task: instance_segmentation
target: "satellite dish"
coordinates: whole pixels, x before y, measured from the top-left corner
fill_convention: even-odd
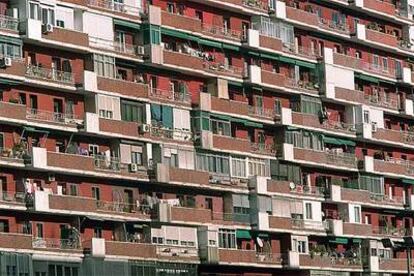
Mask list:
[[[256,239],[258,246],[262,248],[263,246],[263,242],[258,236]]]
[[[289,184],[290,189],[293,190],[297,187],[296,186],[295,183],[291,182]]]

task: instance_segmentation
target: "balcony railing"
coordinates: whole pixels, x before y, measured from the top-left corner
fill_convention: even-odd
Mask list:
[[[374,162],[379,162],[377,163],[381,165],[385,165],[386,166],[381,166],[382,169],[382,167],[386,168],[387,164],[401,166],[404,171],[404,173],[410,175],[414,175],[414,162],[408,160],[392,158],[388,158],[387,160],[378,159],[374,159]],[[374,167],[375,169],[375,165],[374,163]]]
[[[27,162],[31,161],[31,158],[27,150],[25,150],[21,148],[13,147],[15,148],[1,148],[0,146],[0,159],[8,160],[10,161]]]
[[[155,98],[163,100],[176,101],[186,103],[190,103],[191,101],[191,94],[187,92],[182,92],[176,91],[166,90],[151,88],[150,91],[150,95]]]
[[[324,222],[321,221],[317,221],[298,219],[293,219],[292,217],[291,223],[292,221],[292,226],[293,228],[302,229],[310,229],[318,231],[323,231],[327,229],[328,229],[328,225],[325,220]]]
[[[203,64],[204,68],[208,71],[212,71],[216,73],[218,72],[225,73],[238,77],[242,77],[244,72],[243,68],[233,66],[218,62],[212,62],[204,61]]]
[[[277,116],[280,116],[280,113],[276,113],[275,109],[261,108],[254,106],[249,106],[249,111],[248,111],[250,115],[266,118],[274,120]]]
[[[378,106],[386,108],[394,109],[398,109],[398,100],[396,99],[386,99],[386,98],[374,95],[369,95],[365,94],[365,98],[368,103]]]
[[[26,193],[22,192],[3,191],[1,191],[0,194],[0,201],[4,203],[18,203],[22,204],[26,203]]]
[[[66,239],[59,239],[39,238],[34,238],[32,244],[33,247],[36,248],[58,249],[69,250],[80,249],[80,244],[78,240]]]
[[[243,0],[242,3],[245,6],[257,9],[264,10],[268,10],[268,6],[261,0]]]
[[[227,38],[236,40],[240,40],[243,38],[243,34],[241,31],[237,30],[233,30],[228,28],[224,28],[220,26],[217,26],[203,23],[202,26],[203,32],[209,35],[217,36],[221,36]]]
[[[410,235],[411,233],[410,229],[407,229],[403,227],[385,226],[372,226],[372,231],[374,235],[387,236],[404,237],[402,236]]]
[[[350,30],[346,23],[341,23],[335,22],[331,20],[324,18],[318,17],[319,25],[320,27],[332,30],[332,31],[348,34],[350,33]]]
[[[47,68],[42,67],[33,65],[27,65],[26,68],[26,76],[38,79],[53,81],[74,85],[74,74],[70,72],[60,71],[55,69]]]
[[[326,192],[326,188],[322,187],[305,185],[295,185],[294,188],[291,188],[290,186],[290,192],[295,193],[308,195],[323,196],[324,196],[327,191]]]
[[[97,209],[103,211],[113,212],[122,213],[134,213],[140,211],[137,205],[137,204],[121,202],[101,201],[97,201]]]
[[[338,121],[329,120],[325,120],[323,123],[323,127],[327,129],[338,130],[340,130],[352,132],[356,132],[356,129],[355,124],[350,124]]]
[[[250,151],[255,153],[264,154],[276,155],[276,150],[275,146],[271,144],[257,143],[251,142],[250,145]]]
[[[191,131],[188,130],[170,129],[151,125],[149,131],[149,132],[152,137],[168,139],[180,140],[187,141],[191,141],[193,136]]]
[[[68,124],[75,124],[80,123],[83,121],[74,114],[69,114],[54,112],[29,108],[28,108],[26,113],[26,117],[27,119],[31,119],[45,121],[57,123]]]
[[[302,89],[312,93],[317,93],[319,89],[319,84],[311,82],[305,82],[291,78],[286,78],[286,86],[289,87],[297,89]]]
[[[108,40],[100,38],[94,37],[89,37],[89,43],[91,47],[93,47],[112,51],[123,54],[134,56],[138,56],[143,55],[144,51],[143,50],[143,46],[139,46],[131,44],[125,43],[121,43],[117,41]]]
[[[296,44],[291,44],[283,43],[283,50],[284,52],[313,58],[317,58],[321,56],[320,54],[315,52],[315,50],[309,47],[299,46],[294,45]]]
[[[2,29],[14,31],[18,31],[19,23],[18,19],[4,15],[0,15],[0,29]]]
[[[99,156],[97,155],[95,156],[94,157],[94,161],[95,169],[100,170],[109,171],[120,172],[121,170],[121,164],[119,159],[114,157]]]
[[[123,3],[107,0],[88,0],[88,5],[91,6],[104,9],[107,10],[117,12],[128,14],[136,16],[140,16],[140,13],[143,11],[138,7],[127,5]]]

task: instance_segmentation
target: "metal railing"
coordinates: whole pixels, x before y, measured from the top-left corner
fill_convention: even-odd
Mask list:
[[[188,141],[192,140],[193,136],[191,131],[187,130],[171,129],[160,127],[150,125],[150,135],[154,137],[170,139]]]
[[[340,153],[336,152],[326,152],[327,160],[329,163],[334,164],[347,166],[351,166],[356,167],[357,165],[357,159],[355,155],[355,154],[348,153],[344,152]]]
[[[398,100],[396,99],[387,99],[384,97],[383,97],[376,95],[369,95],[365,94],[364,97],[368,103],[385,108],[398,109]]]
[[[373,193],[370,193],[370,199],[375,202],[386,204],[403,205],[405,202],[404,197],[398,196],[394,196],[390,197],[389,195]]]
[[[335,22],[331,20],[324,18],[318,17],[319,26],[323,28],[326,28],[334,31],[343,33],[348,34],[350,33],[350,30],[348,26],[344,23]]]
[[[263,1],[259,0],[243,0],[242,3],[245,6],[254,8],[264,10],[268,10],[268,7]]]
[[[137,204],[121,202],[101,201],[97,201],[97,209],[103,211],[115,212],[122,213],[130,213],[137,212],[139,211],[137,205]]]
[[[37,120],[53,122],[67,124],[75,124],[82,121],[74,114],[69,114],[54,112],[42,110],[31,108],[27,108],[26,114],[26,118],[29,119],[33,119]]]
[[[80,244],[78,240],[66,239],[61,239],[41,238],[33,238],[32,245],[34,248],[38,248],[59,249],[63,249],[63,250],[67,249],[71,250],[76,249],[80,249]]]
[[[19,24],[19,20],[16,18],[11,17],[4,15],[0,15],[0,29],[12,30],[13,31],[18,31]]]
[[[266,118],[273,119],[277,116],[280,116],[280,113],[276,113],[275,109],[261,108],[254,106],[249,106],[248,109],[249,114],[255,116],[262,117]]]
[[[403,166],[404,166],[406,170],[405,174],[406,173],[410,175],[414,175],[414,162],[408,160],[392,158],[387,158],[386,160],[380,159],[374,159],[375,162],[379,162],[387,164],[393,164]]]
[[[27,65],[26,68],[26,76],[39,79],[55,81],[60,82],[67,84],[74,84],[74,74],[70,72],[60,71],[55,69],[47,68],[42,67],[34,65]]]
[[[95,155],[94,157],[94,161],[95,169],[101,170],[105,170],[118,172],[121,171],[121,164],[119,159],[118,158],[102,156]]]
[[[310,220],[298,219],[292,218],[291,220],[293,229],[294,228],[301,229],[311,229],[317,231],[323,231],[327,230],[329,226],[327,222],[325,220],[324,222],[320,221],[314,221]]]
[[[26,162],[31,160],[31,158],[27,150],[23,149],[13,148],[1,148],[0,146],[0,159],[6,159],[18,160],[23,162],[24,161]]]
[[[294,44],[283,43],[282,50],[287,53],[295,54],[313,58],[318,58],[322,56],[320,54],[315,52],[316,50],[309,47],[301,46],[297,46]]]
[[[139,46],[131,44],[126,43],[122,43],[117,41],[108,40],[100,38],[94,37],[89,37],[89,43],[91,47],[93,47],[112,51],[123,54],[131,55],[136,56],[144,55],[143,46]]]
[[[314,93],[318,92],[319,88],[319,84],[311,82],[312,81],[306,82],[299,80],[297,80],[293,78],[286,78],[285,85],[288,87],[299,89],[303,89],[311,92]]]
[[[22,192],[0,191],[0,201],[3,202],[23,203],[22,204],[26,203],[26,193]]]
[[[242,77],[244,72],[243,68],[227,65],[223,64],[225,63],[204,61],[203,64],[203,65],[205,69],[210,71],[228,73],[234,75],[235,75],[238,77]]]
[[[274,145],[271,145],[262,143],[258,143],[250,142],[250,151],[257,153],[268,154],[274,155],[276,154],[276,150]]]
[[[176,91],[166,90],[151,88],[150,91],[150,95],[155,98],[157,98],[162,100],[179,101],[177,102],[190,103],[191,101],[191,94],[187,92],[182,92]]]
[[[156,247],[156,251],[157,255],[161,256],[184,257],[197,257],[198,255],[198,248],[194,247],[185,246],[173,245],[157,245]]]
[[[323,187],[312,186],[306,185],[295,185],[295,187],[289,191],[293,192],[291,193],[296,193],[309,195],[324,196],[326,192],[326,189]]]
[[[142,9],[138,7],[127,5],[123,3],[113,1],[99,0],[88,0],[88,5],[91,6],[100,8],[105,9],[111,11],[129,14],[132,15],[138,16],[142,13]]]
[[[356,132],[356,129],[355,124],[350,124],[338,121],[329,120],[325,120],[324,122],[323,120],[323,127],[327,129],[340,130],[342,130],[352,132]]]
[[[222,36],[231,39],[240,40],[244,37],[242,32],[238,30],[234,30],[229,28],[224,28],[220,26],[212,25],[204,23],[202,25],[202,29],[204,33],[209,34],[207,35]]]
[[[372,228],[372,232],[374,235],[387,236],[404,237],[402,236],[410,235],[411,232],[410,229],[407,229],[403,227],[385,226],[371,226]]]

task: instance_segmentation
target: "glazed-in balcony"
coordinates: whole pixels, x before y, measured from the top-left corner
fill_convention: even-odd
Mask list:
[[[369,224],[351,223],[347,222],[343,222],[343,235],[363,236],[372,236],[372,226]]]
[[[107,40],[95,37],[89,37],[89,46],[95,48],[110,51],[119,54],[129,56],[134,58],[141,57],[144,55],[144,50],[143,46],[139,46],[131,44],[123,43],[121,43],[117,41]]]
[[[77,46],[88,47],[89,45],[88,38],[88,34],[78,31],[65,28],[60,28],[55,26],[52,32],[42,33],[42,38],[55,41],[56,42],[68,44],[72,44]]]
[[[0,15],[0,28],[1,30],[10,32],[17,33],[19,29],[19,22],[18,18],[16,18],[4,15]]]
[[[169,102],[173,102],[177,104],[181,104],[190,105],[191,103],[191,94],[186,91],[175,91],[159,89],[151,88],[149,90],[149,94],[151,98],[161,101]]]
[[[350,153],[342,153],[331,151],[333,152],[325,151],[319,151],[308,149],[298,148],[294,148],[294,159],[308,162],[317,163],[323,165],[337,166],[355,169],[357,168],[357,159],[355,155]]]
[[[285,217],[280,217],[269,215],[269,228],[275,229],[294,230],[306,231],[312,230],[310,231],[324,232],[326,231],[327,227],[325,223],[321,221],[313,221],[309,220],[297,219]]]
[[[391,78],[396,78],[396,73],[394,69],[390,67],[386,69],[377,64],[370,63],[354,57],[341,54],[337,53],[333,53],[333,62],[334,64],[354,69],[359,70],[365,71],[371,73]]]
[[[9,248],[15,250],[20,250],[18,249],[25,250],[31,250],[32,248],[32,235],[29,235],[17,233],[4,232],[0,232],[0,248]]]
[[[41,80],[61,84],[73,86],[75,85],[75,81],[74,74],[70,72],[61,71],[59,70],[32,65],[27,65],[26,68],[25,76],[29,78]]]
[[[224,99],[212,96],[211,97],[211,111],[215,111],[229,113],[246,116],[249,115],[249,107],[247,103],[245,102],[236,101],[232,100]]]
[[[67,239],[63,239],[41,238],[33,238],[32,242],[32,246],[33,248],[38,250],[57,251],[65,251],[63,252],[71,251],[72,253],[77,252],[77,253],[81,253],[83,249],[82,249],[79,241],[77,240]]]
[[[366,40],[377,43],[382,44],[384,44],[391,47],[398,47],[399,45],[399,41],[397,37],[393,35],[378,31],[374,29],[372,29],[366,28],[366,34],[365,32]]]
[[[318,17],[316,13],[310,12],[304,10],[289,6],[286,6],[286,16],[288,19],[296,21],[301,23],[304,24],[316,27],[319,25],[319,21]]]
[[[350,134],[354,134],[356,130],[354,125],[353,124],[349,124],[342,122],[330,120],[325,120],[321,123],[319,117],[315,115],[311,114],[302,113],[296,112],[292,112],[292,123],[298,125],[316,128],[322,128],[328,130]]]
[[[125,4],[122,2],[117,2],[109,0],[86,0],[88,6],[108,12],[111,12],[118,15],[130,17],[134,19],[139,18],[141,15],[142,10],[138,7]]]
[[[267,191],[272,193],[293,194],[307,196],[324,197],[326,193],[325,188],[323,187],[312,186],[306,185],[295,185],[297,184],[292,185],[291,182],[287,181],[283,181],[273,180],[272,179],[267,181]]]
[[[26,113],[26,119],[29,120],[33,121],[44,122],[52,124],[69,126],[74,127],[78,126],[83,124],[83,119],[74,114],[70,114],[54,112],[36,109],[31,108],[27,108]]]
[[[326,256],[315,253],[314,255],[308,254],[299,254],[299,260],[300,266],[307,267],[327,268],[332,267],[330,268],[351,269],[358,269],[362,270],[362,265],[361,258],[357,256],[358,257],[340,257],[338,253],[336,256],[330,255],[332,256]]]
[[[372,132],[372,137],[375,139],[388,141],[392,142],[401,143],[412,145],[414,145],[414,132],[393,130],[389,129],[377,128],[375,132]]]
[[[148,85],[138,82],[128,81],[120,79],[109,78],[97,76],[97,88],[100,90],[117,93],[125,96],[132,97],[144,98],[148,98]]]
[[[273,253],[271,252],[267,253],[257,252],[254,250],[250,250],[232,249],[218,248],[218,256],[219,262],[228,263],[234,264],[234,263],[257,264],[257,263],[262,264],[282,265],[283,261],[283,257],[281,253]]]

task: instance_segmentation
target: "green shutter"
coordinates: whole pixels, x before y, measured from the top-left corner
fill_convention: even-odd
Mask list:
[[[362,74],[355,74],[355,77],[361,80],[370,82],[375,84],[379,84],[379,79],[375,77],[370,76]]]
[[[236,232],[236,238],[245,239],[250,239],[252,238],[249,230],[237,229]]]

